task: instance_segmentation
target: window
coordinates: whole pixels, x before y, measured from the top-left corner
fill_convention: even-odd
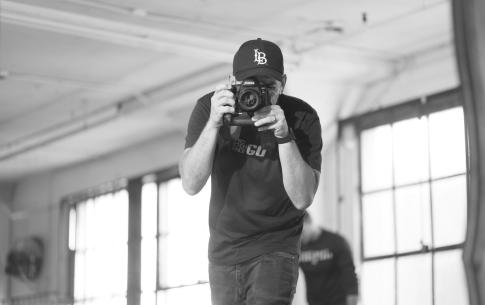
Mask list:
[[[72,205],[69,211],[69,248],[74,259],[73,292],[74,304],[117,304],[126,304],[127,282],[127,251],[128,229],[128,195],[125,189],[80,201]]]
[[[83,193],[70,196],[64,200],[68,209],[69,237],[68,241],[73,303],[77,305],[116,304],[138,303],[142,305],[179,305],[192,304],[209,305],[211,301],[208,280],[208,241],[209,237],[208,216],[210,193],[210,180],[197,196],[188,196],[183,189],[175,166],[156,174],[138,177],[107,186],[109,191],[103,186],[93,192],[104,195],[87,195]]]
[[[466,304],[468,300],[461,256],[466,226],[466,159],[463,111],[461,107],[432,107],[415,103],[416,115],[410,116],[409,106],[402,119],[394,112],[391,120],[388,112],[386,121],[376,123],[375,116],[373,123],[359,128],[361,179],[361,215],[362,267],[361,280],[362,301],[363,305],[390,304],[436,305],[441,304]]]
[[[141,305],[155,305],[210,304],[210,293],[208,285],[208,269],[207,248],[209,235],[208,228],[208,210],[210,194],[210,184],[209,182],[197,196],[188,196],[182,188],[180,178],[173,178],[159,182],[146,182],[142,189],[142,261],[141,284],[142,290]]]

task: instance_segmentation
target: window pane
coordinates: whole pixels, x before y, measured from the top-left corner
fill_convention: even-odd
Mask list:
[[[77,216],[76,209],[74,208],[70,208],[69,211],[69,233],[68,244],[69,250],[70,250],[74,251],[76,246],[76,229],[77,225],[76,220]]]
[[[399,185],[416,182],[425,181],[429,178],[428,153],[427,126],[427,118],[420,119],[415,118],[395,123],[393,126],[394,160],[394,170],[395,184]]]
[[[125,295],[126,291],[127,279],[126,275],[127,269],[127,250],[126,245],[118,247],[111,246],[90,250],[86,252],[86,285],[87,289],[85,297],[97,298],[116,295]]]
[[[84,252],[79,251],[75,253],[75,260],[74,283],[74,300],[84,299],[86,295],[86,289],[87,291],[86,282],[86,257]]]
[[[156,236],[157,232],[157,187],[156,183],[143,184],[142,191],[142,238],[148,237],[152,237]]]
[[[128,241],[128,199],[128,192],[125,190],[123,190],[114,194],[114,204],[115,206],[114,211],[111,211],[111,215],[116,218],[114,221],[116,227],[115,232],[120,238],[120,242],[127,243]]]
[[[465,237],[466,223],[466,184],[465,175],[456,177],[432,182],[433,214],[434,240],[434,246],[437,247],[455,244],[463,242]]]
[[[396,189],[395,197],[396,203],[396,218],[397,240],[397,249],[398,253],[421,250],[425,245],[431,248],[431,233],[429,193],[429,183]]]
[[[156,305],[156,294],[153,292],[148,292],[146,293],[142,293],[140,299],[140,305]]]
[[[142,250],[141,261],[141,290],[144,292],[154,292],[156,288],[156,278],[157,256],[157,242],[156,238],[143,238],[141,252]]]
[[[394,265],[394,259],[383,259],[374,261],[364,262],[362,268],[362,305],[391,305],[395,304],[395,288]]]
[[[462,107],[446,110],[429,115],[431,170],[431,174],[433,178],[441,177],[465,172],[466,168],[465,139],[463,112]]]
[[[117,245],[126,244],[128,240],[128,196],[126,191],[121,191],[115,194],[109,194],[96,198],[92,206],[92,209],[88,209],[91,214],[90,220],[88,222],[88,229],[90,240],[95,240],[94,244],[89,245],[93,247],[102,246],[106,246],[107,243]]]
[[[382,255],[394,253],[394,232],[392,192],[390,191],[386,191],[363,196],[362,206],[363,204],[363,220],[364,252],[364,256],[367,257]]]
[[[211,305],[210,293],[210,289],[208,284],[200,284],[202,285],[197,285],[185,287],[170,289],[159,292],[157,296],[157,305],[185,305],[189,304],[206,305]]]
[[[196,283],[208,280],[208,250],[207,250],[209,234],[208,227],[208,210],[210,195],[210,183],[207,183],[203,190],[195,196],[190,196],[186,194],[181,185],[181,180],[178,178],[166,182],[160,185],[160,225],[161,229],[160,250],[160,266],[159,275],[161,287],[171,287]]]
[[[76,250],[81,250],[87,248],[87,242],[88,228],[87,224],[88,216],[88,207],[93,204],[93,200],[87,200],[89,201],[82,202],[77,205],[76,234]]]
[[[460,250],[454,250],[450,251],[440,251],[435,254],[435,273],[434,277],[435,285],[435,305],[445,305],[468,304],[468,294],[466,286],[466,280],[464,272],[464,269],[461,257],[462,251]]]
[[[96,299],[81,303],[79,304],[86,305],[124,305],[127,303],[125,297],[120,297],[111,296],[107,297],[104,297]]]
[[[362,190],[365,192],[378,189],[391,187],[392,181],[392,150],[391,125],[385,125],[379,127],[370,129],[363,131],[361,136],[362,176]]]
[[[93,304],[126,304],[125,300],[127,280],[127,250],[128,228],[128,193],[124,190],[116,193],[107,194],[77,204],[76,229],[74,276],[74,292],[75,304],[83,304],[87,300]]]
[[[424,255],[415,255],[400,257],[397,261],[397,287],[398,305],[432,305],[432,287],[431,282],[432,278],[431,273],[431,254],[426,254]]]

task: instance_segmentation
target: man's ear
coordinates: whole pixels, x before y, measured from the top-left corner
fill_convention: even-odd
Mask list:
[[[283,74],[282,77],[281,81],[282,87],[282,91],[283,93],[286,84],[287,78],[286,74]]]

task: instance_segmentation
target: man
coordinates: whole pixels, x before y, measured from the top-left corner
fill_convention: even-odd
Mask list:
[[[351,251],[345,239],[338,234],[327,231],[317,226],[313,221],[310,215],[307,213],[304,218],[304,225],[302,235],[302,246],[300,258],[300,265],[305,278],[307,300],[309,305],[353,305],[357,304],[358,298],[358,285],[353,262]]]
[[[311,204],[319,182],[322,144],[320,122],[314,109],[301,100],[282,94],[286,81],[281,50],[277,45],[269,41],[258,39],[244,42],[235,55],[233,62],[233,74],[237,82],[250,80],[268,92],[267,105],[255,111],[244,113],[249,122],[243,126],[233,125],[230,118],[241,118],[231,85],[219,85],[215,90],[198,100],[189,120],[185,149],[179,165],[179,169],[185,191],[190,194],[198,193],[211,175],[211,195],[209,213],[210,238],[209,243],[209,279],[213,305],[248,304],[290,304],[295,290],[298,274],[299,241],[301,233],[304,210]]]

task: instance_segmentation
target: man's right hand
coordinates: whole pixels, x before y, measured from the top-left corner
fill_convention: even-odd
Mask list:
[[[230,85],[226,84],[222,84],[217,86],[215,91],[211,99],[211,109],[208,124],[210,124],[210,127],[218,128],[223,125],[223,118],[224,114],[229,113],[235,113],[235,107],[234,94],[230,90]]]

